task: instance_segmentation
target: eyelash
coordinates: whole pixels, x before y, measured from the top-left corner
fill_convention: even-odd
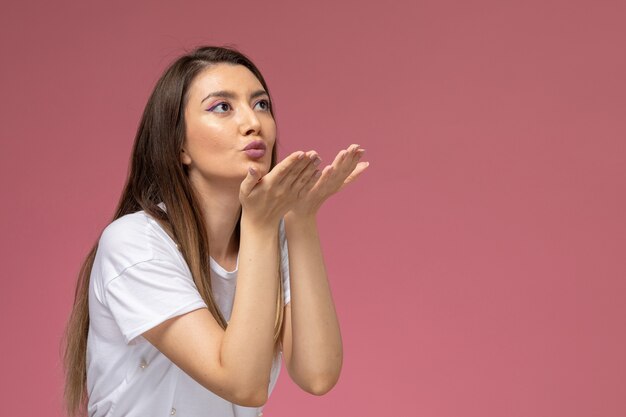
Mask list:
[[[229,104],[226,102],[221,102],[217,104],[209,109],[207,110],[213,112],[214,110],[220,106],[224,105],[228,105],[230,108],[230,104]],[[269,111],[269,100],[265,99],[263,99],[258,102],[254,105],[261,103],[265,103],[266,107],[267,108],[261,110],[265,111]],[[224,113],[225,111],[223,112],[217,112],[220,113]]]

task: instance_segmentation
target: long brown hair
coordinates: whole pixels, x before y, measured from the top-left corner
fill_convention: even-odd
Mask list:
[[[184,110],[188,99],[188,89],[192,81],[203,69],[218,63],[226,63],[245,66],[255,75],[269,95],[269,90],[261,73],[248,57],[231,47],[202,46],[178,58],[166,70],[157,83],[145,107],[135,138],[128,178],[112,221],[130,213],[142,210],[157,220],[177,244],[189,267],[198,290],[213,316],[224,330],[228,325],[214,300],[211,287],[208,240],[202,210],[196,194],[189,181],[184,167],[180,160],[180,154],[185,138]],[[98,246],[96,242],[83,264],[78,276],[73,307],[65,332],[63,360],[65,369],[65,384],[64,399],[66,410],[70,416],[86,415],[87,398],[86,381],[86,355],[89,324],[88,292],[91,272]],[[277,308],[274,339],[277,348],[283,320],[282,279],[278,273],[279,289],[276,302]],[[277,156],[275,143],[272,153],[271,167],[275,167]],[[274,118],[273,104],[270,98],[269,110]],[[240,220],[234,232],[238,238],[240,229]],[[161,202],[165,204],[166,212],[157,205]]]

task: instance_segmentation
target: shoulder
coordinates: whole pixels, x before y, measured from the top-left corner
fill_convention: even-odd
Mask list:
[[[139,263],[155,259],[177,258],[177,249],[175,244],[158,223],[143,211],[139,211],[121,217],[110,223],[103,231],[99,239],[95,262],[99,265],[104,276],[111,277],[120,273],[125,269]]]
[[[151,239],[149,219],[145,212],[141,211],[125,215],[115,220],[104,229],[99,240],[99,250],[107,251],[110,250],[114,251],[119,250],[122,245],[125,249],[133,249],[141,252],[145,252],[150,248],[145,246]]]

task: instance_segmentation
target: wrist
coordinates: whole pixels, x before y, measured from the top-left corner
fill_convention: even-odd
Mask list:
[[[304,227],[310,226],[315,227],[317,226],[316,212],[310,212],[304,213],[291,210],[286,213],[284,217],[285,223],[293,226]]]
[[[281,218],[271,219],[273,218],[258,218],[254,216],[247,215],[244,209],[241,216],[241,230],[247,232],[252,232],[256,234],[270,235],[276,233]]]

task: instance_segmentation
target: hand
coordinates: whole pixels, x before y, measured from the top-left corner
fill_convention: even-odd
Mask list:
[[[359,161],[365,150],[360,148],[359,145],[353,144],[347,149],[340,151],[335,158],[332,164],[327,166],[322,170],[321,175],[312,187],[303,187],[300,191],[298,200],[292,209],[290,213],[301,215],[315,215],[323,203],[332,195],[341,190],[344,186],[357,179],[364,170],[368,167],[369,163]],[[312,150],[306,154],[310,158],[317,158],[317,154]]]
[[[240,187],[239,199],[242,205],[242,215],[255,222],[266,224],[278,223],[285,213],[293,207],[297,200],[300,193],[308,194],[309,190],[313,187],[320,174],[316,169],[316,158],[309,157],[303,152],[299,151],[293,153],[278,164],[267,174],[263,177],[251,166],[247,175]]]

